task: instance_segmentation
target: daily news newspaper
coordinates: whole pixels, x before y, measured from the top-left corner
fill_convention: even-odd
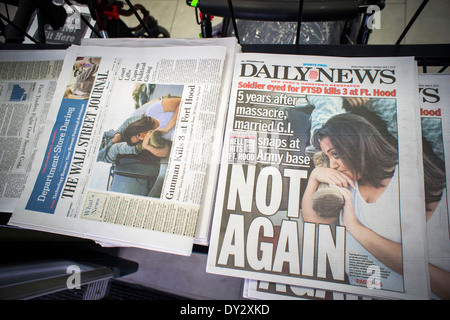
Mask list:
[[[421,121],[424,173],[428,256],[432,299],[450,299],[450,249],[448,197],[447,180],[446,172],[448,171],[445,152],[449,147],[450,121],[448,109],[449,101],[450,76],[445,74],[419,74],[419,113]],[[247,279],[245,283],[244,296],[251,299],[352,299],[364,299],[368,298],[344,294],[339,292],[332,292],[310,288],[299,287]]]
[[[16,226],[83,237],[95,240],[181,254],[191,254],[206,172],[208,156],[211,146],[226,51],[224,47],[116,48],[73,46],[68,49],[51,107],[45,133],[45,139],[41,140],[29,180],[9,223]]]
[[[0,139],[2,148],[0,162],[0,212],[12,213],[25,186],[36,151],[38,139],[43,133],[48,113],[64,58],[65,50],[23,50],[17,51],[3,50],[0,59],[0,108],[2,116]]]
[[[416,110],[418,93],[417,67],[412,57],[390,58],[346,58],[253,54],[237,54],[228,115],[207,266],[207,272],[250,279],[384,298],[429,298],[429,287],[426,254],[423,180],[419,120]],[[338,194],[328,207],[322,199],[337,190]],[[315,198],[319,185],[329,185],[325,193]],[[325,157],[314,166],[314,155],[321,152]],[[341,209],[327,210],[340,204]]]
[[[449,214],[448,173],[450,169],[449,153],[450,147],[450,76],[446,74],[419,74],[419,103],[418,108],[421,121],[425,192],[426,216],[426,234],[428,249],[428,254],[431,290],[431,299],[450,299],[450,233]]]

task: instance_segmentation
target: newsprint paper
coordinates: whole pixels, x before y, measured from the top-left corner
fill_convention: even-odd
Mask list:
[[[422,133],[426,213],[426,226],[431,292],[431,299],[450,299],[450,239],[448,179],[448,174],[450,170],[450,76],[446,74],[419,74],[419,110]]]
[[[450,115],[449,111],[450,97],[450,76],[446,74],[419,74],[419,97],[418,110],[421,120],[424,172],[427,238],[428,256],[432,299],[450,299],[450,235],[447,180],[448,164],[448,154],[444,152],[450,148]],[[255,280],[246,279],[244,289],[244,297],[251,299],[325,299],[342,300],[367,299],[367,297],[361,297],[311,288],[298,287]]]
[[[41,141],[29,181],[10,220],[10,224],[39,230],[83,237],[95,240],[181,254],[191,254],[206,172],[208,155],[214,128],[226,49],[218,46],[198,48],[190,47],[155,48],[116,48],[72,46],[68,49],[51,107],[44,137]]]
[[[208,272],[244,278],[382,298],[429,298],[429,285],[426,255],[422,156],[418,115],[415,111],[418,99],[417,69],[413,58],[344,58],[251,54],[237,54],[224,145],[224,151],[218,185],[207,267]],[[327,202],[328,195],[336,201]]]
[[[27,180],[36,151],[38,141],[44,130],[46,120],[63,62],[65,50],[22,50],[18,51],[2,50],[0,58],[0,108],[2,116],[0,136],[1,151],[0,164],[0,212],[9,213],[13,212]]]
[[[227,53],[224,64],[221,89],[219,95],[219,104],[216,108],[214,136],[211,146],[210,152],[207,158],[208,162],[208,167],[204,184],[202,199],[194,241],[195,244],[204,245],[208,245],[212,214],[212,210],[214,203],[218,171],[222,149],[223,133],[228,105],[235,54],[241,50],[235,37],[230,37],[226,38],[181,39],[163,38],[128,38],[124,39],[112,38],[105,39],[93,38],[86,38],[82,40],[82,45],[116,47],[163,47],[196,46],[221,46],[226,47]],[[102,245],[110,245],[117,246],[117,244],[107,244],[103,242]]]

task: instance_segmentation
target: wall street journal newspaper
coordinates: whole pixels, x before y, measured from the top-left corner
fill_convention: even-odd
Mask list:
[[[219,179],[207,268],[208,272],[257,280],[350,293],[354,295],[395,298],[428,298],[429,283],[425,253],[425,215],[419,119],[415,111],[418,94],[417,69],[412,57],[366,59],[253,54],[237,54],[224,143],[224,151]]]
[[[216,122],[213,135],[214,135],[213,141],[208,158],[208,170],[203,191],[202,201],[200,205],[200,214],[194,240],[194,244],[204,245],[208,245],[214,199],[216,188],[216,182],[222,149],[224,124],[226,119],[234,61],[235,53],[240,51],[240,47],[237,42],[236,38],[219,38],[185,39],[159,38],[118,39],[111,38],[107,39],[89,38],[82,39],[82,45],[91,46],[122,47],[129,47],[133,48],[150,47],[211,46],[224,46],[227,50],[227,55],[225,59],[222,77],[222,82],[219,99],[219,105],[216,109]],[[102,245],[107,245],[103,241]]]
[[[212,46],[206,48],[183,47],[161,48],[116,48],[72,46],[68,49],[49,114],[45,137],[41,142],[28,183],[9,224],[41,230],[89,238],[94,240],[190,255],[199,212],[209,152],[211,146],[226,51],[224,47]]]

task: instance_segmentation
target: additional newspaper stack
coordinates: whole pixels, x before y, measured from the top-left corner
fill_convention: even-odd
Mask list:
[[[208,272],[251,279],[379,298],[429,298],[429,285],[426,252],[422,155],[418,115],[414,112],[418,99],[417,68],[413,57],[360,59],[256,54],[237,54],[236,61],[213,224],[207,268]]]
[[[1,52],[0,61],[0,106],[2,117],[0,138],[2,150],[2,154],[0,162],[0,212],[12,213],[16,205],[27,180],[36,151],[37,143],[43,132],[46,124],[46,120],[61,69],[65,53],[65,50],[33,50],[11,51],[5,50]]]
[[[450,299],[450,233],[449,214],[448,173],[450,169],[450,76],[442,74],[420,74],[419,79],[419,112],[421,120],[423,151],[423,156],[425,191],[427,239],[431,292],[432,299]]]
[[[29,181],[9,223],[17,226],[83,237],[105,242],[190,255],[196,230],[205,183],[210,183],[207,176],[211,149],[223,139],[214,135],[223,123],[215,118],[226,113],[226,104],[221,102],[221,90],[229,91],[228,83],[223,83],[224,65],[227,55],[227,48],[222,46],[131,48],[110,48],[90,46],[73,46],[68,49],[50,110],[44,138],[40,142]]]

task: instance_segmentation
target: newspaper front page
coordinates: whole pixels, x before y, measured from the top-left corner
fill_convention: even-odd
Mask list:
[[[223,132],[226,119],[235,55],[241,49],[234,36],[229,38],[180,39],[165,38],[155,39],[150,38],[128,39],[115,39],[111,38],[105,39],[91,38],[83,39],[82,45],[91,46],[137,47],[135,48],[146,47],[212,46],[223,46],[227,48],[227,55],[224,64],[224,71],[222,75],[222,82],[219,99],[219,104],[216,110],[216,115],[213,140],[208,158],[208,166],[203,194],[194,241],[195,244],[204,245],[208,245],[211,224],[212,212],[216,190],[218,170],[222,151],[223,137]],[[115,246],[118,244],[109,244]],[[102,245],[107,245],[103,242]]]
[[[252,54],[237,54],[224,145],[224,152],[219,179],[207,268],[208,272],[257,280],[350,293],[354,295],[395,298],[429,298],[429,285],[425,247],[424,195],[418,115],[414,111],[418,95],[417,69],[413,58],[372,58],[368,59]]]
[[[0,59],[0,105],[2,117],[0,139],[2,147],[0,161],[0,212],[13,212],[24,187],[31,169],[31,165],[36,153],[37,142],[44,129],[48,112],[65,54],[64,50],[41,50],[13,51],[3,50]]]
[[[450,264],[450,249],[448,197],[446,159],[445,151],[449,148],[449,127],[450,119],[445,116],[448,112],[449,98],[450,76],[443,74],[419,74],[419,113],[421,120],[424,172],[427,236],[428,254],[432,299],[449,299]],[[291,286],[246,279],[244,293],[247,298],[262,299],[353,299],[356,296],[347,296],[341,293],[331,292],[309,288]]]
[[[182,254],[190,254],[196,227],[212,134],[214,130],[216,110],[226,50],[220,46],[203,48],[185,47],[159,48],[116,48],[72,46],[68,49],[52,105],[45,133],[45,139],[41,140],[30,180],[10,221],[13,225],[83,237],[95,240]]]
[[[448,173],[450,169],[449,155],[450,145],[450,76],[446,74],[419,74],[419,101],[418,108],[421,121],[423,152],[426,215],[426,229],[431,290],[431,299],[450,299],[450,257],[449,214]]]

